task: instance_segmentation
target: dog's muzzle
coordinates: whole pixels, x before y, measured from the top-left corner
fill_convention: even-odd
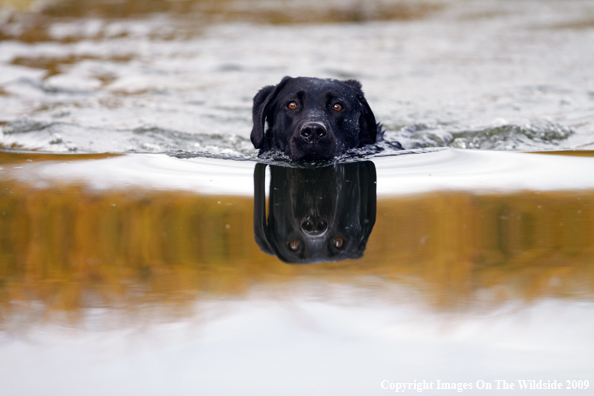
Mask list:
[[[336,143],[334,132],[329,125],[322,121],[316,121],[310,120],[305,122],[296,128],[290,143],[288,155],[292,160],[328,160],[332,158],[336,155],[335,149]]]
[[[316,237],[321,236],[327,231],[328,227],[328,222],[326,219],[316,215],[311,216],[307,216],[303,218],[300,225],[303,232],[307,235],[312,237]]]
[[[328,130],[326,126],[320,122],[305,122],[301,127],[299,133],[301,138],[307,142],[312,143],[328,139]]]

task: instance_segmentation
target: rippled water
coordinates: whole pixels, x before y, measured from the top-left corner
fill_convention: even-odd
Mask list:
[[[221,395],[386,394],[383,383],[435,381],[472,384],[464,395],[496,394],[501,379],[516,385],[504,394],[587,394],[594,385],[593,301],[594,291],[594,51],[594,6],[582,1],[433,1],[379,0],[370,2],[152,1],[60,1],[47,3],[0,1],[0,373],[0,394],[99,395]],[[258,158],[249,140],[252,97],[260,87],[278,82],[285,75],[359,79],[377,119],[385,125],[387,142],[325,163],[296,165],[277,158]],[[563,382],[560,391],[527,391],[518,388],[520,379]],[[567,380],[587,381],[590,389],[567,390]],[[423,393],[445,395],[459,392],[434,388]],[[480,380],[493,385],[492,391],[476,389]],[[390,141],[400,141],[406,150],[392,151]]]
[[[444,146],[504,150],[542,150],[591,148],[594,143],[594,88],[591,69],[594,58],[587,46],[594,38],[591,22],[594,12],[589,5],[579,1],[517,2],[479,1],[475,2],[441,1],[428,11],[402,21],[370,21],[363,23],[266,25],[241,22],[216,23],[198,16],[193,24],[176,14],[151,14],[125,19],[77,18],[55,18],[45,22],[43,34],[24,41],[4,40],[0,42],[0,120],[3,124],[2,146],[56,152],[182,152],[219,154],[227,150],[239,156],[253,155],[246,139],[251,129],[251,99],[260,87],[278,82],[285,75],[360,79],[377,118],[388,128],[388,138],[401,141],[407,149]],[[26,18],[5,18],[4,35],[18,37],[28,27]]]

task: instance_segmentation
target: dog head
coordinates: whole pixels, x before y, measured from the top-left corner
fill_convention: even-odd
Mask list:
[[[260,153],[272,150],[280,151],[293,160],[327,160],[344,153],[348,150],[377,142],[382,138],[382,129],[376,122],[374,115],[365,98],[359,82],[355,80],[341,80],[300,77],[296,78],[286,77],[277,86],[265,86],[254,96],[253,113],[253,128],[251,134],[251,140],[255,147],[260,149]]]
[[[257,164],[254,175],[254,229],[256,242],[265,253],[277,255],[282,261],[289,263],[312,263],[343,260],[349,258],[360,258],[365,250],[367,241],[375,223],[376,213],[376,175],[374,163],[368,161],[355,163],[341,164],[319,168],[294,168],[275,166],[270,166],[269,213],[266,217],[265,176],[266,165]]]

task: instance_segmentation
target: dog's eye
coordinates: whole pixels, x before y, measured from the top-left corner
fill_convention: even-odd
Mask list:
[[[299,247],[299,242],[297,241],[292,241],[289,243],[289,247],[292,251],[296,251]]]
[[[340,111],[344,108],[343,107],[340,103],[336,103],[333,105],[333,109],[336,111]]]
[[[344,240],[341,238],[336,238],[333,242],[334,246],[339,249],[341,249],[344,245]]]
[[[294,110],[298,108],[298,106],[296,102],[292,101],[290,102],[289,102],[287,106],[290,110]]]

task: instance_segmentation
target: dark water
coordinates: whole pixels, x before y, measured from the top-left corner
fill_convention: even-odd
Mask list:
[[[280,3],[231,1],[129,2],[54,2],[43,7],[27,2],[3,2],[0,12],[0,395],[180,395],[377,394],[396,393],[389,384],[433,382],[428,394],[589,394],[594,372],[594,172],[594,85],[590,45],[594,40],[594,7],[580,1],[407,1]],[[377,118],[385,124],[388,140],[399,140],[407,150],[369,153],[328,163],[295,167],[285,161],[258,160],[249,140],[252,96],[261,86],[275,83],[286,74],[360,79]],[[561,390],[522,390],[519,380],[561,381]],[[457,389],[436,389],[439,380]],[[503,380],[515,387],[503,391]]]

